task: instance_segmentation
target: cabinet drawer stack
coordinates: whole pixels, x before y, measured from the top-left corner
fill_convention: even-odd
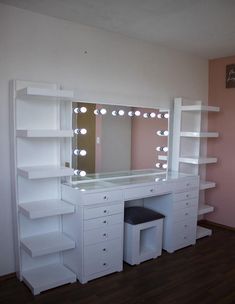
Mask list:
[[[120,203],[116,203],[102,204],[99,206],[84,207],[83,212],[83,240],[84,244],[83,255],[84,264],[82,283],[109,273],[122,270],[123,260],[123,228],[124,206],[124,202]]]

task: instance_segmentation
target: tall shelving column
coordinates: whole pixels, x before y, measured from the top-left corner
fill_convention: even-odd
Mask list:
[[[44,290],[68,283],[76,281],[76,275],[63,265],[63,250],[73,250],[75,243],[70,236],[63,233],[63,217],[68,217],[75,211],[73,205],[61,200],[61,178],[65,178],[74,174],[73,169],[65,166],[65,162],[70,163],[71,159],[71,138],[73,134],[71,122],[71,115],[73,91],[59,90],[56,84],[39,83],[19,80],[11,82],[11,150],[14,226],[16,267],[18,278],[24,281],[34,295]]]
[[[204,165],[216,163],[218,159],[215,157],[210,157],[206,156],[206,142],[207,138],[215,138],[219,136],[218,132],[212,132],[204,131],[205,128],[204,123],[203,116],[208,114],[208,112],[219,112],[219,107],[207,106],[203,105],[201,101],[192,102],[186,101],[181,98],[175,98],[174,103],[172,149],[171,170],[200,175],[200,194],[198,214],[199,217],[214,210],[214,207],[204,202],[204,190],[212,188],[216,186],[215,182],[211,181],[205,181],[203,177],[205,176],[205,169]],[[197,225],[197,239],[202,237],[211,235],[213,231]]]

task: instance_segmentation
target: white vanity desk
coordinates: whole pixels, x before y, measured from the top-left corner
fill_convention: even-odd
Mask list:
[[[195,243],[196,239],[197,216],[198,208],[199,177],[175,172],[159,173],[148,175],[143,172],[144,175],[131,177],[118,175],[114,176],[110,179],[85,181],[81,182],[66,183],[62,185],[62,199],[74,204],[76,209],[75,214],[63,217],[63,231],[76,241],[76,248],[64,253],[64,264],[74,272],[81,283],[85,283],[90,280],[117,271],[122,271],[123,265],[123,247],[124,205],[137,204],[160,212],[165,215],[163,238],[163,248],[171,253],[176,250]]]

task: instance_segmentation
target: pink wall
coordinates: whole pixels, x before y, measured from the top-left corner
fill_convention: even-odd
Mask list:
[[[219,139],[212,139],[208,140],[208,155],[210,155],[218,157],[218,163],[214,165],[207,165],[207,180],[216,181],[217,187],[206,191],[206,201],[215,207],[215,212],[207,215],[207,219],[217,223],[233,227],[235,227],[235,88],[225,89],[225,78],[226,64],[235,64],[235,56],[231,57],[212,60],[209,63],[209,105],[220,106],[220,113],[209,113],[208,130],[213,131],[219,131]]]

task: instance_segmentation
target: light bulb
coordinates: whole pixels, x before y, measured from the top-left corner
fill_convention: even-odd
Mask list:
[[[168,147],[160,147],[160,146],[155,149],[160,152],[162,152],[160,151],[167,152],[168,151]]]
[[[134,112],[133,111],[129,111],[128,114],[128,116],[133,117],[134,116]]]
[[[99,115],[99,110],[97,109],[95,109],[94,112],[95,115]]]
[[[86,156],[87,153],[86,150],[82,149],[83,150],[77,149],[75,149],[74,152],[75,155],[80,156]]]
[[[115,111],[112,111],[112,115],[115,116],[117,116],[117,111],[113,110]]]
[[[168,120],[169,117],[169,113],[160,113],[156,116],[160,119],[163,118],[167,118]]]
[[[100,108],[100,113],[101,115],[105,115],[107,112],[108,111],[104,108],[102,108],[101,110]]]
[[[124,116],[125,112],[124,110],[120,109],[118,112],[119,117],[120,116]]]
[[[151,111],[150,116],[151,118],[155,118],[156,117],[156,113],[152,112]]]
[[[144,118],[148,118],[149,116],[149,114],[148,113],[144,113],[143,116]]]
[[[137,117],[141,115],[141,112],[137,110],[137,112],[136,110],[134,114],[136,115],[134,116],[138,116]]]
[[[167,163],[164,163],[162,166],[163,169],[167,169]]]
[[[86,176],[86,171],[76,169],[75,171],[74,169],[74,174],[76,175],[80,175],[82,177]]]
[[[165,131],[163,130],[159,130],[159,132],[158,130],[156,134],[160,136],[168,136],[169,134],[169,133],[166,129]]]
[[[161,178],[155,178],[155,182],[158,182],[160,179]]]
[[[74,109],[74,111],[76,114],[81,113],[86,113],[87,112],[87,108],[86,107],[82,107],[80,108],[78,107]]]
[[[161,168],[161,163],[156,163],[156,167],[159,168]]]
[[[75,135],[76,134],[80,134],[85,135],[87,132],[88,131],[84,128],[79,128],[81,129],[78,128],[74,130]]]

